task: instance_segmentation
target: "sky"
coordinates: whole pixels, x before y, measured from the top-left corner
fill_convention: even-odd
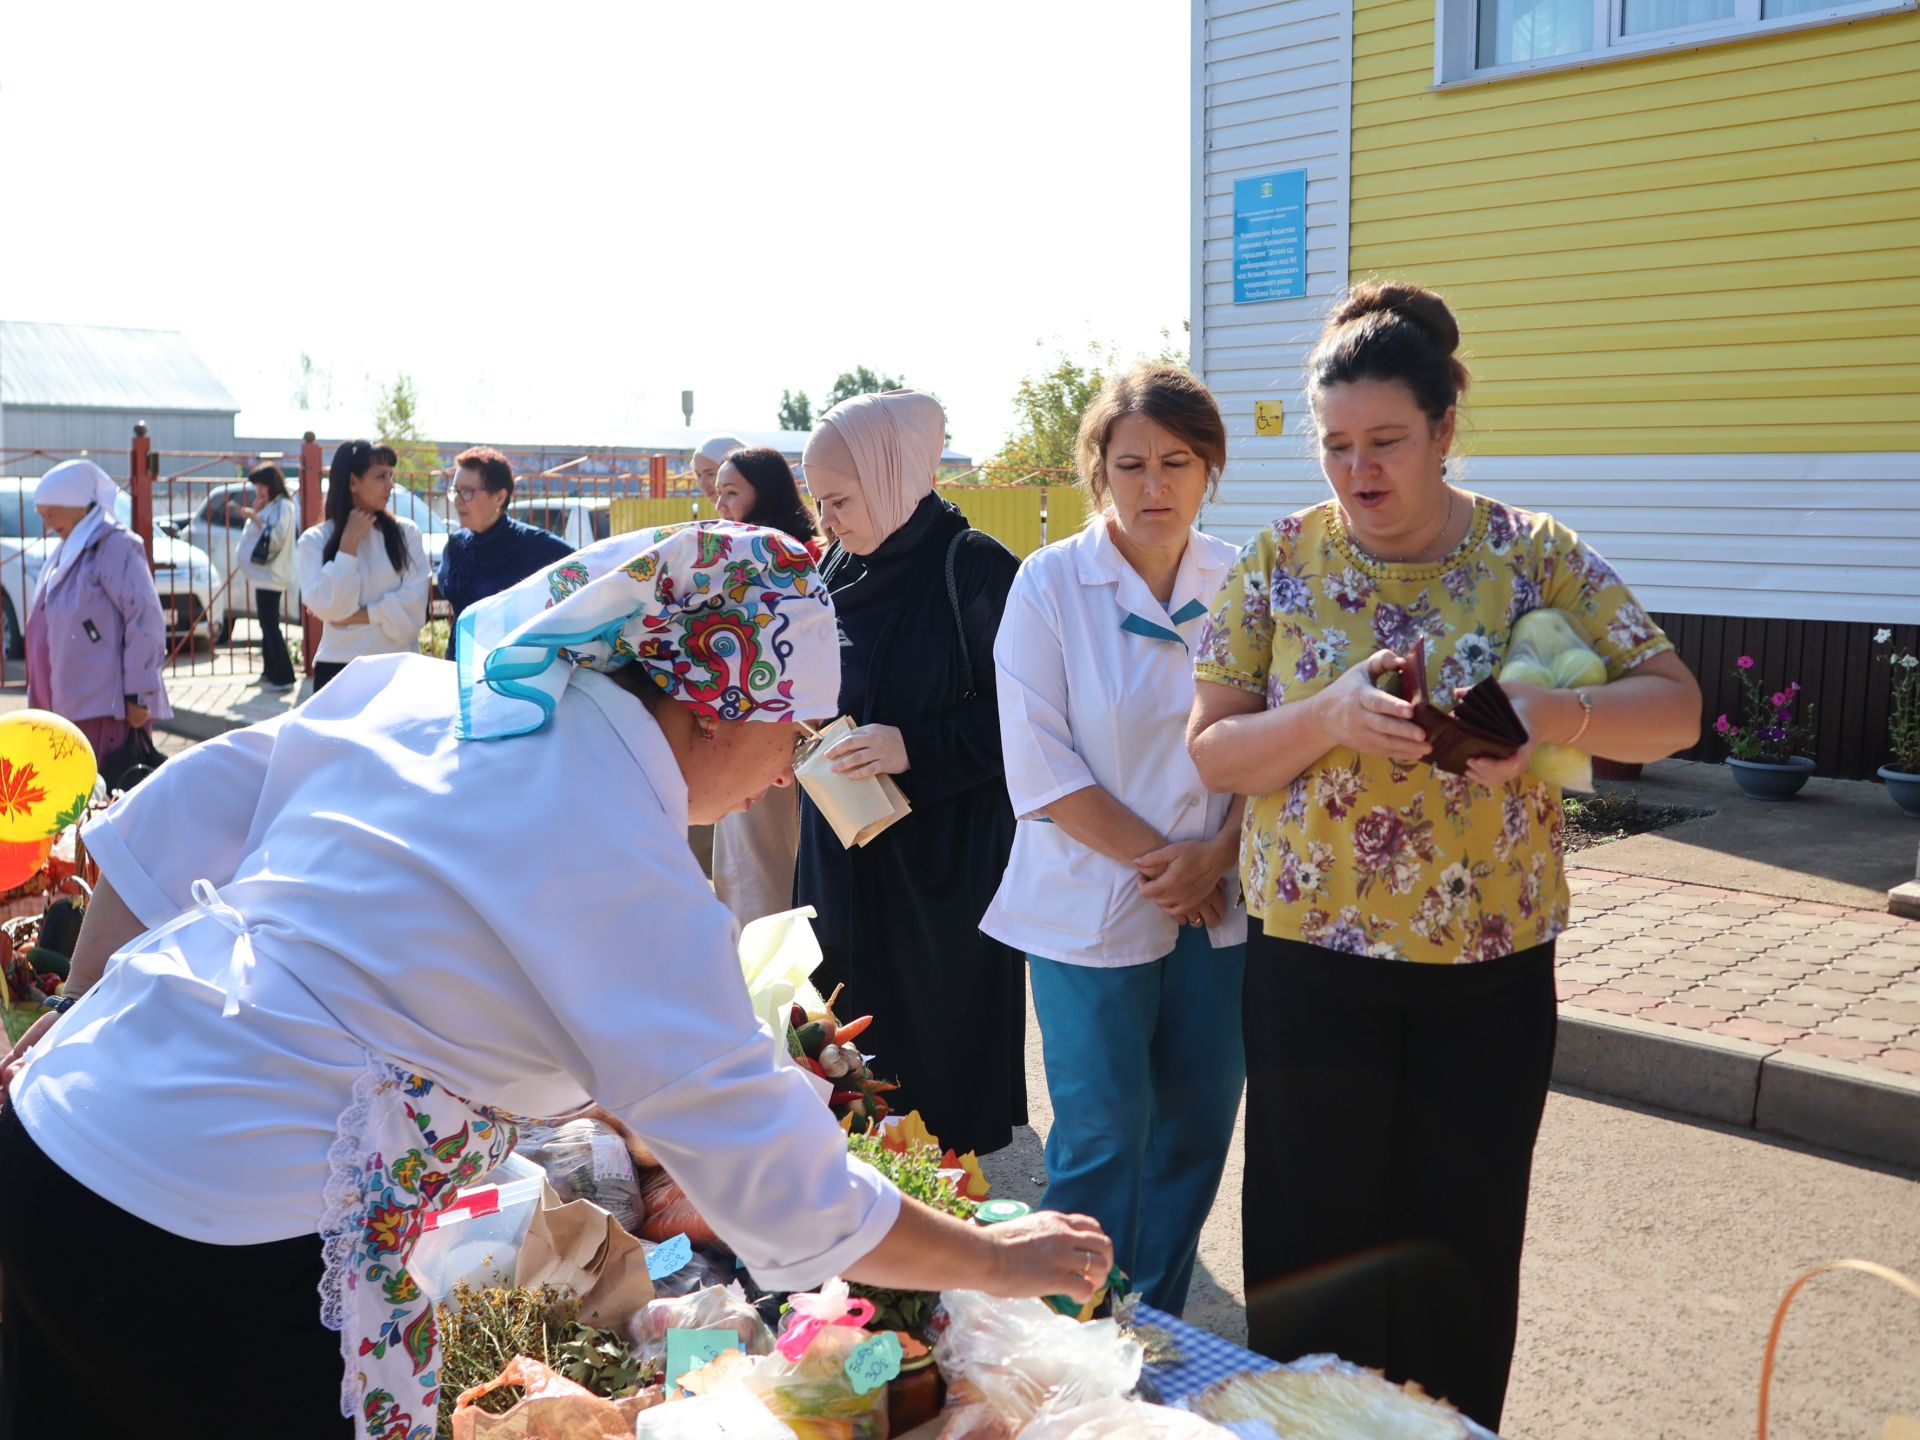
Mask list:
[[[1190,7],[1175,0],[969,0],[969,4],[623,0],[613,3],[100,4],[9,4],[0,15],[0,165],[10,203],[0,230],[0,318],[181,329],[241,402],[240,435],[275,433],[290,421],[301,354],[322,372],[311,401],[345,419],[370,418],[377,385],[404,371],[415,380],[427,433],[452,439],[615,445],[639,431],[682,426],[681,390],[695,391],[694,430],[773,428],[783,387],[822,396],[837,373],[863,363],[942,396],[955,447],[985,457],[1007,432],[1017,382],[1061,351],[1155,352],[1189,311]]]

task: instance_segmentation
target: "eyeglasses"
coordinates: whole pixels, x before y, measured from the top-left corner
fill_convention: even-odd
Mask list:
[[[460,502],[469,503],[486,487],[482,486],[449,486],[447,492],[450,497]]]

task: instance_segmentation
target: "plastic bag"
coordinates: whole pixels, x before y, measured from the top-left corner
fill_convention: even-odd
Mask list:
[[[795,1431],[769,1413],[754,1395],[736,1386],[714,1394],[684,1399],[648,1411],[640,1416],[634,1433],[638,1440],[742,1440],[795,1440]]]
[[[472,1187],[446,1208],[424,1218],[421,1233],[407,1261],[408,1272],[429,1299],[441,1304],[461,1281],[476,1289],[514,1285],[518,1255],[541,1203],[544,1181],[538,1178],[515,1181],[505,1185]]]
[[[639,1181],[623,1140],[612,1129],[585,1117],[549,1129],[541,1126],[521,1142],[517,1153],[537,1161],[562,1200],[587,1199],[609,1212],[624,1230],[638,1231],[645,1216]]]
[[[1063,1410],[1046,1412],[1018,1432],[1017,1440],[1232,1440],[1232,1433],[1195,1414],[1135,1400],[1112,1397]]]
[[[1557,609],[1537,609],[1524,614],[1514,625],[1498,678],[1504,682],[1526,683],[1546,689],[1592,687],[1607,683],[1607,665],[1565,612]],[[1538,778],[1566,790],[1590,792],[1594,789],[1591,755],[1559,744],[1541,744],[1535,749],[1529,768]]]
[[[949,1388],[950,1417],[941,1436],[1017,1436],[1035,1417],[1122,1396],[1138,1383],[1144,1356],[1143,1347],[1110,1319],[1082,1323],[1062,1315],[1039,1299],[1002,1300],[971,1291],[947,1291],[940,1297],[948,1322],[933,1351]]]
[[[854,1348],[873,1337],[863,1329],[835,1325],[818,1330],[796,1361],[777,1351],[759,1364],[746,1383],[770,1413],[788,1425],[798,1440],[883,1440],[888,1435],[886,1386],[880,1386],[864,1395],[856,1394],[844,1368]]]
[[[497,1378],[462,1393],[457,1399],[451,1422],[453,1440],[622,1440],[634,1434],[636,1421],[663,1399],[657,1386],[637,1396],[616,1400],[603,1399],[530,1357],[514,1356]],[[506,1413],[495,1415],[475,1408],[478,1399],[506,1385],[521,1386],[524,1397]]]
[[[655,1299],[634,1315],[627,1328],[636,1358],[649,1362],[664,1358],[668,1329],[731,1330],[740,1336],[747,1354],[760,1357],[771,1353],[775,1345],[770,1331],[736,1284],[727,1287],[713,1286],[682,1297]]]
[[[656,1296],[663,1298],[687,1296],[710,1287],[736,1285],[742,1272],[732,1257],[720,1258],[696,1248],[681,1269],[655,1279],[653,1283]],[[648,1245],[649,1254],[659,1246]]]
[[[694,1245],[726,1250],[712,1226],[700,1214],[671,1175],[663,1168],[646,1170],[640,1176],[640,1199],[644,1214],[636,1233],[645,1240],[658,1244],[683,1233]]]

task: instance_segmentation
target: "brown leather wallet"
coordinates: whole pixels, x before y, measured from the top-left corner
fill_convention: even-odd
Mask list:
[[[1528,733],[1497,680],[1490,678],[1457,693],[1452,711],[1442,711],[1430,701],[1423,640],[1401,659],[1401,693],[1414,707],[1413,721],[1423,729],[1431,748],[1426,759],[1437,768],[1450,773],[1465,774],[1467,762],[1476,758],[1505,760],[1527,743]]]

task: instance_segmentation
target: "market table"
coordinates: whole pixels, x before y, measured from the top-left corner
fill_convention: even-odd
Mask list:
[[[1233,1376],[1282,1368],[1276,1362],[1142,1303],[1135,1312],[1136,1328],[1163,1333],[1172,1343],[1168,1359],[1146,1365],[1141,1373],[1141,1397],[1172,1405]],[[1243,1424],[1222,1427],[1245,1440],[1273,1440],[1275,1432],[1265,1424]],[[938,1418],[903,1434],[895,1440],[935,1440],[943,1423]],[[1467,1430],[1477,1440],[1499,1440],[1492,1433],[1466,1420]]]

